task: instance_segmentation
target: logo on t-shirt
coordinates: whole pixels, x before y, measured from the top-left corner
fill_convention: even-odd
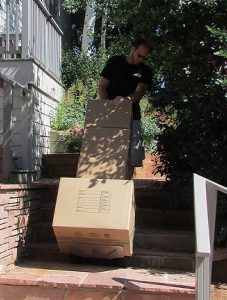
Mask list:
[[[139,72],[133,74],[133,77],[141,78],[142,77],[141,70],[139,70]]]

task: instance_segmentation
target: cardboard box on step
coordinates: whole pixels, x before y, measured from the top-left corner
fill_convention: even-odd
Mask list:
[[[85,129],[85,134],[83,140],[78,164],[76,177],[81,178],[92,178],[96,179],[100,178],[109,179],[127,179],[128,161],[130,145],[130,136],[131,132],[130,129],[112,128],[101,128],[91,127]]]
[[[132,180],[110,180],[78,178],[61,178],[57,198],[53,222],[53,227],[60,251],[87,257],[91,257],[114,258],[132,255],[135,220],[134,187]]]
[[[94,127],[121,128],[130,129],[132,121],[132,103],[129,101],[125,102],[118,106],[114,106],[112,100],[90,100],[87,107],[85,123],[85,127]]]

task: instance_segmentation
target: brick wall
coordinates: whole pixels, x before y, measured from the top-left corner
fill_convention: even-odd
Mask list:
[[[133,179],[164,179],[166,178],[159,173],[158,174],[156,169],[160,164],[160,160],[158,155],[148,154],[147,155],[146,153],[145,158],[143,161],[143,165],[144,166],[135,168]]]
[[[33,225],[40,221],[42,212],[41,208],[48,196],[49,188],[49,184],[41,183],[33,183],[21,185],[17,184],[9,185],[0,184],[0,263],[1,269],[14,263],[25,254],[25,247],[26,243],[32,240],[33,230]]]

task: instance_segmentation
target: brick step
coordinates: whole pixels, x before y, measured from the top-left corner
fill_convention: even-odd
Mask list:
[[[120,259],[115,259],[111,260],[92,258],[85,258],[63,253],[60,252],[58,248],[57,243],[51,242],[35,242],[27,244],[26,258],[37,260],[68,261],[79,264],[106,265],[118,267],[133,267],[152,268],[177,270],[181,270],[191,272],[194,270],[194,253],[178,252],[170,252],[150,250],[139,248],[135,248],[134,252],[132,257],[127,257]]]
[[[26,248],[21,259],[26,258],[37,260],[45,261],[49,260],[52,261],[65,262],[69,261],[69,254],[60,252],[58,248],[57,242],[51,241],[47,242],[33,242],[27,243]]]
[[[136,207],[136,228],[158,228],[179,229],[183,229],[187,230],[194,228],[194,214],[191,210],[179,209],[174,209],[144,208]],[[54,203],[48,202],[44,204],[41,214],[42,221],[52,223],[54,214],[54,210],[55,206]]]
[[[193,197],[189,198],[189,196],[185,194],[183,199],[177,201],[173,196],[173,190],[171,190],[169,185],[167,181],[161,180],[163,181],[155,180],[134,180],[135,192],[135,198],[137,207],[152,208],[184,208],[188,209],[188,208],[192,210],[193,206]]]
[[[55,202],[47,202],[43,204],[42,209],[41,220],[44,222],[48,222],[52,223],[54,215],[55,206]]]
[[[163,251],[158,251],[143,249],[135,248],[132,257],[125,257],[120,259],[106,260],[104,259],[86,258],[70,255],[70,260],[72,263],[81,264],[103,265],[127,268],[146,268],[144,269],[155,268],[161,270],[177,271],[194,272],[195,259],[194,254],[190,253],[167,252]]]
[[[193,252],[195,248],[195,240],[194,233],[190,231],[165,230],[148,230],[150,229],[144,230],[135,231],[134,244],[134,248],[140,248],[157,250],[166,251],[171,251]]]
[[[60,252],[56,242],[38,242],[28,243],[26,247],[26,251],[23,252],[23,258],[30,259],[37,261],[48,261],[65,263],[70,261],[72,263],[81,265],[88,264],[95,266],[110,266],[128,268],[132,267],[149,269],[155,268],[158,273],[162,270],[175,271],[194,272],[195,268],[195,253],[179,252],[158,251],[139,248],[134,248],[133,255],[132,257],[126,257],[122,259],[107,260],[94,258],[84,258]],[[226,282],[227,274],[226,276],[227,260],[227,249],[220,249],[216,248],[214,254],[212,268],[212,282]]]
[[[168,189],[166,186],[166,182],[160,182],[149,180],[146,181],[146,184],[137,180],[134,180],[135,188],[135,200],[137,208],[150,208],[171,209],[175,208],[175,200],[171,197],[172,193]],[[48,187],[48,194],[45,200],[45,203],[43,203],[43,207],[47,206],[51,207],[51,202],[53,206],[53,211],[55,205],[58,191],[59,179],[53,180],[52,184]],[[185,203],[182,199],[182,206],[184,207]],[[191,209],[192,205],[188,207]]]
[[[183,209],[162,209],[143,208],[137,207],[136,212],[136,228],[147,228],[151,229],[158,228],[178,229],[191,230],[194,226],[194,214],[192,211]]]
[[[194,236],[193,232],[189,231],[165,230],[161,230],[137,229],[135,233],[134,242],[134,247],[136,248],[153,249],[165,251],[178,251],[192,252],[194,251],[195,243]],[[56,240],[53,229],[50,223],[38,223],[34,229],[33,236],[33,242],[46,242],[51,241],[56,242]]]
[[[66,153],[58,153],[54,154],[46,154],[42,155],[42,166],[43,164],[42,174],[43,178],[57,178],[62,176],[65,177],[75,177],[76,175],[77,167],[79,156],[78,154]]]
[[[0,276],[0,292],[2,299],[8,300],[13,299],[83,299],[113,299],[124,300],[128,299],[171,300],[186,300],[195,299],[195,278],[194,273],[159,271],[152,269],[147,270],[139,268],[120,268],[98,265],[100,266],[90,265],[72,264],[68,262],[62,263],[62,262],[26,260]],[[227,295],[222,292],[221,296]],[[216,288],[214,292],[219,292]]]
[[[181,270],[190,272],[194,272],[195,262],[195,257],[194,253],[182,252],[173,252],[149,250],[140,248],[135,248],[133,256],[124,259],[128,261],[128,266],[139,266],[149,268],[165,269],[172,270]]]
[[[41,222],[43,223],[38,223],[34,226],[33,227],[33,241],[36,242],[56,242],[56,240],[53,229],[52,224],[47,222]]]
[[[146,182],[139,180],[134,180],[135,194],[139,201],[141,201],[141,198],[145,198],[144,201],[149,201],[151,198],[153,202],[157,197],[157,201],[163,201],[163,202],[167,201],[167,203],[172,202],[169,200],[171,195],[169,189],[168,191],[167,185],[165,181],[150,180],[146,180]],[[51,186],[50,184],[48,188],[49,190],[49,195],[46,200],[46,202],[56,202],[56,197],[58,189],[59,183],[59,178],[54,179],[50,178],[49,181],[51,181]]]
[[[135,202],[137,207],[142,208],[149,208],[172,209],[176,207],[176,201],[172,196],[172,194],[168,191],[160,190],[162,191],[156,191],[151,189],[146,191],[140,190],[142,191],[136,191],[135,189]],[[179,208],[191,208],[191,206],[193,206],[188,204],[189,201],[187,199],[187,203],[186,205],[186,200],[181,200],[182,203],[178,203]],[[193,200],[191,198],[191,204],[193,204]]]

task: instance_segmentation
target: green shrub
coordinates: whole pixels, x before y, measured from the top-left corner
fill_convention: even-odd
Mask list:
[[[88,56],[70,51],[63,53],[62,74],[62,79],[67,89],[64,97],[58,105],[51,119],[51,128],[54,130],[65,130],[76,127],[80,128],[84,126],[84,124],[87,102],[90,99],[97,99],[97,89],[100,73],[107,58],[107,54],[104,50],[100,50],[96,57],[88,57]]]
[[[67,89],[79,81],[82,81],[84,85],[90,82],[88,81],[93,81],[98,82],[100,73],[103,68],[105,63],[108,58],[108,54],[105,50],[101,49],[95,57],[89,57],[81,53],[76,53],[71,50],[67,52],[63,52],[62,59],[62,81],[64,85],[65,85]]]
[[[157,153],[157,141],[159,134],[161,134],[162,130],[158,124],[158,120],[155,109],[153,107],[148,101],[145,97],[141,100],[140,104],[141,110],[141,114],[142,120],[141,118],[142,126],[142,134],[146,153]]]
[[[92,91],[94,94],[94,89],[91,88],[96,84],[92,82],[90,84],[91,90],[84,85],[82,81],[78,81],[78,82],[69,88],[66,93],[64,98],[60,101],[54,114],[51,121],[51,128],[54,130],[66,130],[75,127],[83,127],[84,123],[86,109],[87,103],[88,98],[92,96]],[[90,92],[88,96],[88,91]]]
[[[84,133],[84,128],[79,128],[75,127],[68,130],[64,131],[63,138],[63,140],[67,146],[69,152],[74,153],[80,153],[81,144]]]

